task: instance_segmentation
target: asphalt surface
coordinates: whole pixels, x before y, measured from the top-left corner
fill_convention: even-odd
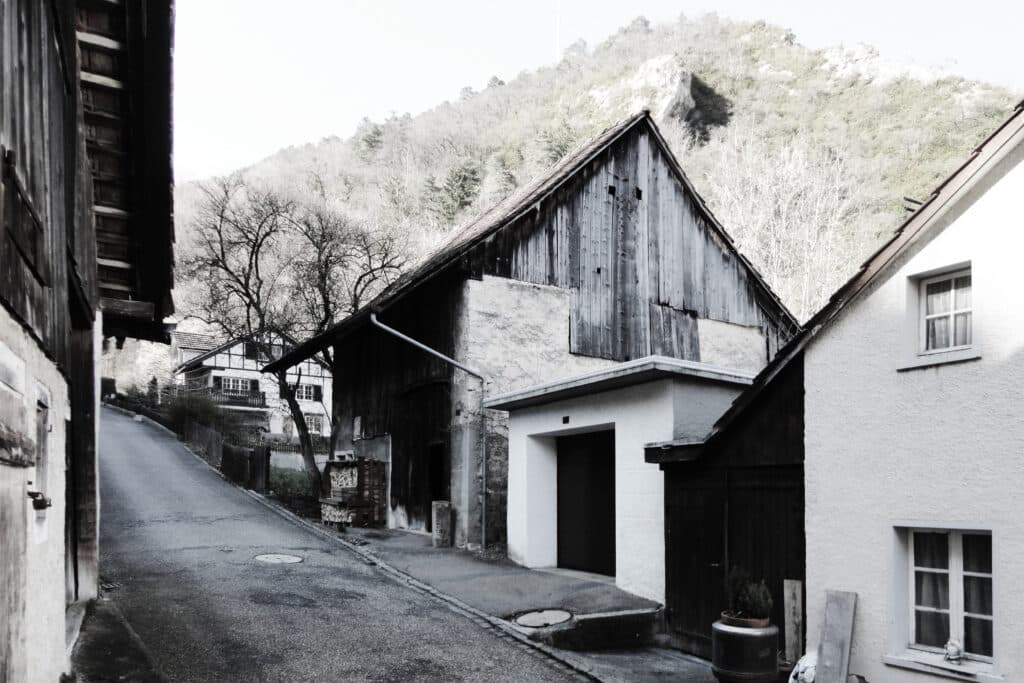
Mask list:
[[[103,409],[100,438],[101,502],[101,575],[107,591],[166,676],[175,681],[572,681],[572,674],[530,648],[481,626],[427,595],[398,584],[352,554],[285,520],[218,476],[168,434],[109,409]],[[303,561],[296,564],[265,564],[253,558],[269,552],[299,556]]]

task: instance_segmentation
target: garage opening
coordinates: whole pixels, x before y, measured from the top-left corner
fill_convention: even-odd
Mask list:
[[[615,463],[614,430],[561,437],[557,439],[557,552],[559,567],[611,576],[615,576]]]

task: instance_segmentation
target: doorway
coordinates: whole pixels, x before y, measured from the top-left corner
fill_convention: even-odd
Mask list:
[[[615,576],[615,459],[614,430],[589,433],[557,438],[557,563],[558,567]]]

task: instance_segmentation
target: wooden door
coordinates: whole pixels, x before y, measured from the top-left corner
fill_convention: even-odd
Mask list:
[[[666,488],[676,488],[675,494],[667,496],[666,535],[666,582],[667,616],[669,626],[679,639],[684,650],[699,657],[710,658],[710,643],[711,625],[725,608],[724,579],[726,574],[725,539],[725,493],[722,485],[713,478],[702,481],[687,481],[685,476],[681,482],[666,478]]]
[[[558,567],[615,576],[615,459],[613,430],[559,438],[557,445],[557,531]]]

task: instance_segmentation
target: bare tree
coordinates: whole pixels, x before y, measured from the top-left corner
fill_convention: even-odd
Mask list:
[[[320,333],[357,308],[367,295],[372,295],[398,275],[406,260],[395,238],[375,233],[323,202],[323,184],[316,202],[287,199],[273,191],[255,187],[236,176],[216,180],[205,187],[192,228],[197,246],[185,259],[186,275],[198,283],[199,299],[195,304],[195,316],[221,328],[230,338],[248,337],[263,358],[273,358],[275,336],[294,338]],[[312,439],[296,395],[299,379],[290,383],[287,368],[274,373],[280,396],[285,400],[297,431],[310,490],[316,496],[320,489],[320,474],[315,462]],[[323,352],[323,360],[330,365],[330,351]]]

